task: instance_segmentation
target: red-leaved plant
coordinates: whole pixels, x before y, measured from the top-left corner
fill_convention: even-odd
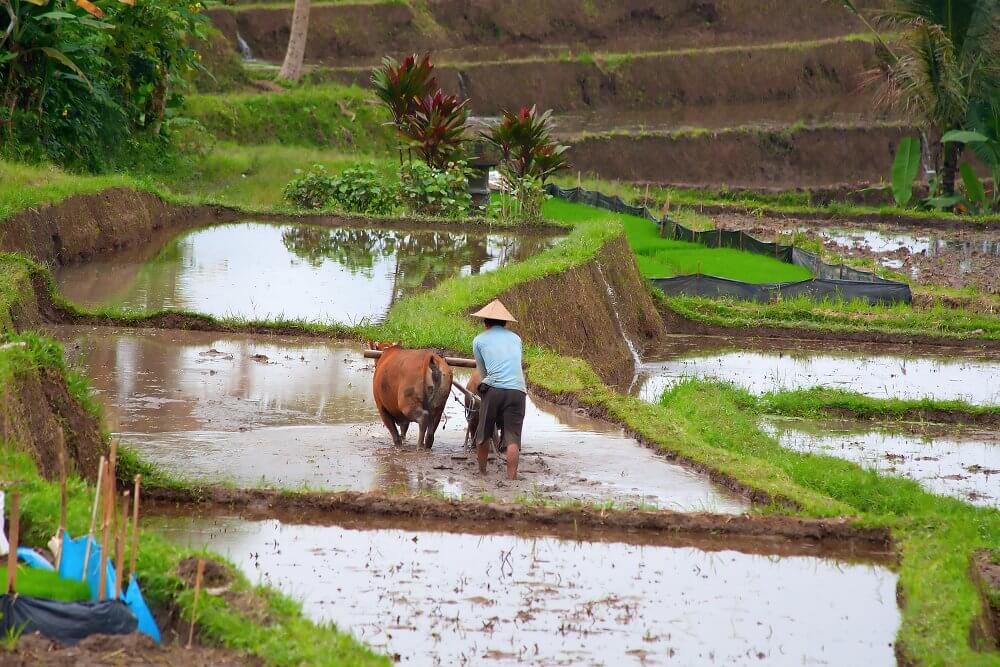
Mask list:
[[[388,108],[403,145],[416,151],[429,166],[442,169],[460,157],[461,145],[464,140],[469,113],[467,107],[468,101],[443,92],[432,75],[434,67],[428,54],[421,58],[414,54],[404,58],[401,64],[387,57],[380,68],[374,71],[371,79],[376,95]]]
[[[569,147],[560,144],[552,138],[551,110],[539,114],[534,106],[530,107],[524,106],[516,113],[504,111],[499,121],[480,134],[484,140],[495,147],[499,151],[501,158],[501,170],[506,176],[518,179],[535,178],[543,182],[551,175],[567,166],[565,154]]]

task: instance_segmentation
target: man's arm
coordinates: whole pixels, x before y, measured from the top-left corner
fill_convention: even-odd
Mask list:
[[[481,381],[485,379],[487,374],[484,361],[481,352],[481,344],[478,339],[473,341],[473,354],[477,365],[477,369],[479,372]]]

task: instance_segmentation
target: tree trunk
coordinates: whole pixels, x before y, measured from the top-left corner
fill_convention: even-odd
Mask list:
[[[956,176],[958,169],[958,162],[961,145],[955,142],[950,142],[943,145],[943,150],[944,158],[942,172],[942,195],[948,197],[955,195],[955,186]]]
[[[297,81],[301,73],[308,31],[310,8],[310,0],[295,0],[290,35],[286,53],[278,78],[287,81]]]

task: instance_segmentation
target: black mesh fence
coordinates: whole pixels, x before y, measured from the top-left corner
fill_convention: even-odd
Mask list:
[[[778,283],[754,284],[700,274],[652,279],[653,283],[667,294],[713,297],[727,297],[764,302],[784,298],[804,296],[817,300],[831,299],[860,300],[874,304],[911,303],[912,295],[908,284],[882,278],[874,273],[843,265],[827,264],[815,253],[791,246],[761,241],[743,231],[721,230],[694,231],[666,217],[660,219],[644,207],[631,206],[619,197],[578,188],[565,189],[549,183],[545,188],[550,195],[568,201],[644,218],[658,225],[662,237],[697,243],[714,248],[732,248],[767,256],[808,269],[815,276],[812,280]]]

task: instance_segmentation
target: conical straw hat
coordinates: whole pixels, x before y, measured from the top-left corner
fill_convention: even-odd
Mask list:
[[[490,303],[480,310],[472,314],[472,317],[511,322],[518,322],[504,305],[499,300],[495,300]]]

